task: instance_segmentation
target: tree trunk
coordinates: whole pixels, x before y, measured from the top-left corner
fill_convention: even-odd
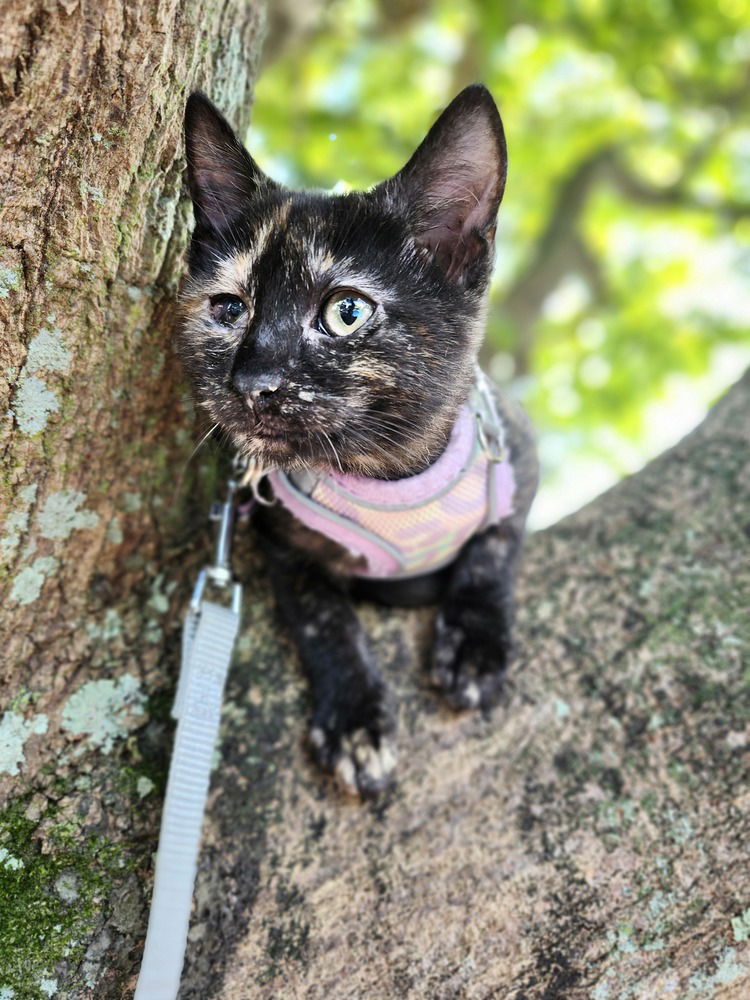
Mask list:
[[[0,487],[0,645],[4,666],[0,683],[0,792],[5,803],[0,824],[0,997],[122,997],[136,969],[145,913],[140,875],[149,867],[159,803],[152,789],[160,783],[168,746],[167,699],[157,694],[171,683],[174,628],[198,551],[173,554],[188,517],[175,489],[195,437],[194,420],[169,347],[190,206],[182,194],[182,114],[187,91],[204,87],[240,128],[246,125],[260,44],[262,0],[5,0],[0,15],[0,297],[3,430]],[[140,742],[122,740],[148,717],[152,720]]]

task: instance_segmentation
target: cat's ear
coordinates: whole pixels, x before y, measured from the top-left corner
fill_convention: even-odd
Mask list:
[[[261,186],[275,187],[274,183],[260,169],[245,149],[224,117],[210,100],[201,91],[195,91],[188,98],[185,115],[185,135],[189,190],[193,203],[197,223],[219,231],[230,228],[233,222],[246,210],[248,202]]]
[[[476,84],[465,88],[443,112],[404,168],[384,185],[390,202],[407,217],[418,244],[426,248],[447,277],[462,283],[471,283],[477,265],[486,261],[493,244],[497,213],[504,190],[507,166],[506,147],[501,119],[492,96],[484,86]]]

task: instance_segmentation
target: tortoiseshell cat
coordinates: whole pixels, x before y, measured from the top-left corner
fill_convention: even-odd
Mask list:
[[[528,510],[536,488],[537,466],[529,425],[517,408],[477,385],[476,366],[493,257],[496,216],[505,185],[506,159],[502,123],[489,91],[475,84],[456,96],[401,172],[370,190],[339,195],[286,190],[262,173],[216,108],[199,92],[189,98],[186,114],[188,177],[196,223],[189,251],[189,276],[184,286],[181,355],[201,405],[228,432],[236,447],[266,469],[297,470],[299,496],[326,475],[334,513],[325,517],[338,528],[345,489],[364,487],[355,542],[344,544],[302,516],[308,501],[260,507],[253,519],[268,555],[279,611],[293,634],[311,684],[313,708],[309,745],[318,763],[352,793],[374,794],[391,782],[395,763],[394,722],[385,685],[371,656],[351,600],[359,595],[392,604],[440,603],[429,670],[430,681],[455,709],[487,707],[499,692],[511,652],[512,579]],[[450,557],[400,564],[400,572],[375,572],[373,558],[400,560],[399,540],[419,531],[419,523],[396,524],[386,542],[372,543],[367,490],[403,498],[414,486],[457,473],[459,438],[487,445],[478,409],[501,417],[504,454],[476,446],[462,466],[459,494],[472,476],[480,483],[480,507],[492,511]],[[432,531],[447,540],[474,500],[458,494],[443,498],[433,482]],[[495,473],[502,465],[507,496],[498,501]],[[426,572],[404,572],[405,565],[434,566]],[[396,503],[394,518],[402,517],[404,504]]]

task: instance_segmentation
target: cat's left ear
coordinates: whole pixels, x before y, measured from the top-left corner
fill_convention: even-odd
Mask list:
[[[426,248],[447,277],[462,284],[471,284],[478,275],[477,268],[486,275],[496,226],[496,217],[505,186],[507,166],[506,146],[501,118],[491,94],[484,86],[477,84],[465,88],[443,112],[404,168],[381,187],[391,204],[408,219],[418,244]]]
[[[241,143],[227,121],[205,94],[197,90],[188,97],[185,115],[185,137],[188,172],[188,184],[193,203],[197,223],[219,232],[229,229],[247,208],[248,203],[260,186],[275,187],[274,182],[263,173]]]

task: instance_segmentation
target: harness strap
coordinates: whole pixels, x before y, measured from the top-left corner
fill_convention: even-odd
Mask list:
[[[266,478],[276,499],[303,525],[327,537],[351,553],[359,561],[348,570],[351,576],[381,579],[406,579],[432,572],[451,562],[469,538],[511,514],[515,483],[505,443],[503,424],[487,377],[477,368],[472,389],[458,412],[447,444],[441,455],[423,472],[395,480],[383,480],[331,470],[324,471],[271,469]]]
[[[488,378],[482,369],[476,366],[475,389],[471,397],[475,404],[480,443],[491,462],[498,463],[505,459],[505,431]]]

